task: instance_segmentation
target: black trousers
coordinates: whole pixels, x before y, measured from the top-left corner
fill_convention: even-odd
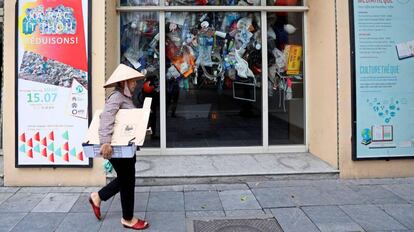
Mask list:
[[[120,192],[120,196],[122,209],[123,219],[127,220],[131,220],[133,218],[134,204],[135,174],[135,170],[136,156],[130,158],[114,158],[109,160],[117,173],[117,177],[98,192],[100,199],[104,201],[108,200],[119,192]]]

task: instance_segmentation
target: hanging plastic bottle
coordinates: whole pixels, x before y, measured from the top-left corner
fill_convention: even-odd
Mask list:
[[[224,44],[222,50],[222,54],[223,58],[226,57],[227,53],[228,55],[227,47],[228,49],[227,45],[228,41],[226,38],[224,41]]]
[[[193,84],[196,85],[198,84],[198,72],[199,71],[195,70],[193,81]]]
[[[286,100],[291,100],[292,98],[292,82],[290,78],[287,78],[286,89]]]
[[[185,42],[186,40],[187,35],[190,33],[189,28],[189,20],[187,17],[187,20],[186,18],[182,27],[181,34],[181,40]]]

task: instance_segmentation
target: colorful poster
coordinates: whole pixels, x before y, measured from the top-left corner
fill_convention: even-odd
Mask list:
[[[90,160],[83,155],[82,144],[83,137],[88,129],[89,103],[88,92],[90,88],[89,82],[88,47],[88,22],[89,0],[18,0],[17,65],[17,141],[16,146],[17,166],[90,166]]]
[[[361,159],[414,157],[414,88],[414,0],[353,0],[353,9],[354,63],[354,101],[355,105],[354,116],[356,123],[354,130],[354,159]]]

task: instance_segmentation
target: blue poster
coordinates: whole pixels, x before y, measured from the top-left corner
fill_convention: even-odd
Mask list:
[[[356,159],[379,158],[414,157],[414,0],[353,0],[355,52],[355,86],[356,120],[355,142],[356,146]]]

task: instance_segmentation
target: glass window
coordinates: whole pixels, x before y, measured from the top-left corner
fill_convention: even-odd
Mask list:
[[[157,12],[135,12],[131,13],[121,13],[121,34],[120,38],[121,46],[120,45],[121,62],[129,66],[134,68],[145,75],[145,79],[138,82],[137,88],[133,95],[134,104],[138,106],[142,106],[145,97],[152,97],[152,102],[149,126],[153,132],[150,139],[146,139],[145,143],[145,147],[159,147],[160,145],[159,133],[160,129],[159,104],[159,46],[159,16]]]
[[[302,6],[303,4],[303,0],[267,0],[267,5],[270,6]],[[285,13],[283,14],[288,14],[286,13]]]
[[[260,13],[240,12],[175,12],[166,13],[166,105],[167,119],[166,124],[167,138],[167,147],[206,147],[229,146],[262,146],[262,125],[261,74],[262,70],[261,61],[261,34]]]
[[[268,31],[267,35],[268,43],[268,98],[269,120],[269,145],[290,144],[304,144],[304,89],[303,81],[304,77],[303,72],[303,13],[289,13],[279,12],[277,13],[267,13],[268,27]]]
[[[159,5],[159,0],[120,0],[120,6],[155,6]]]

